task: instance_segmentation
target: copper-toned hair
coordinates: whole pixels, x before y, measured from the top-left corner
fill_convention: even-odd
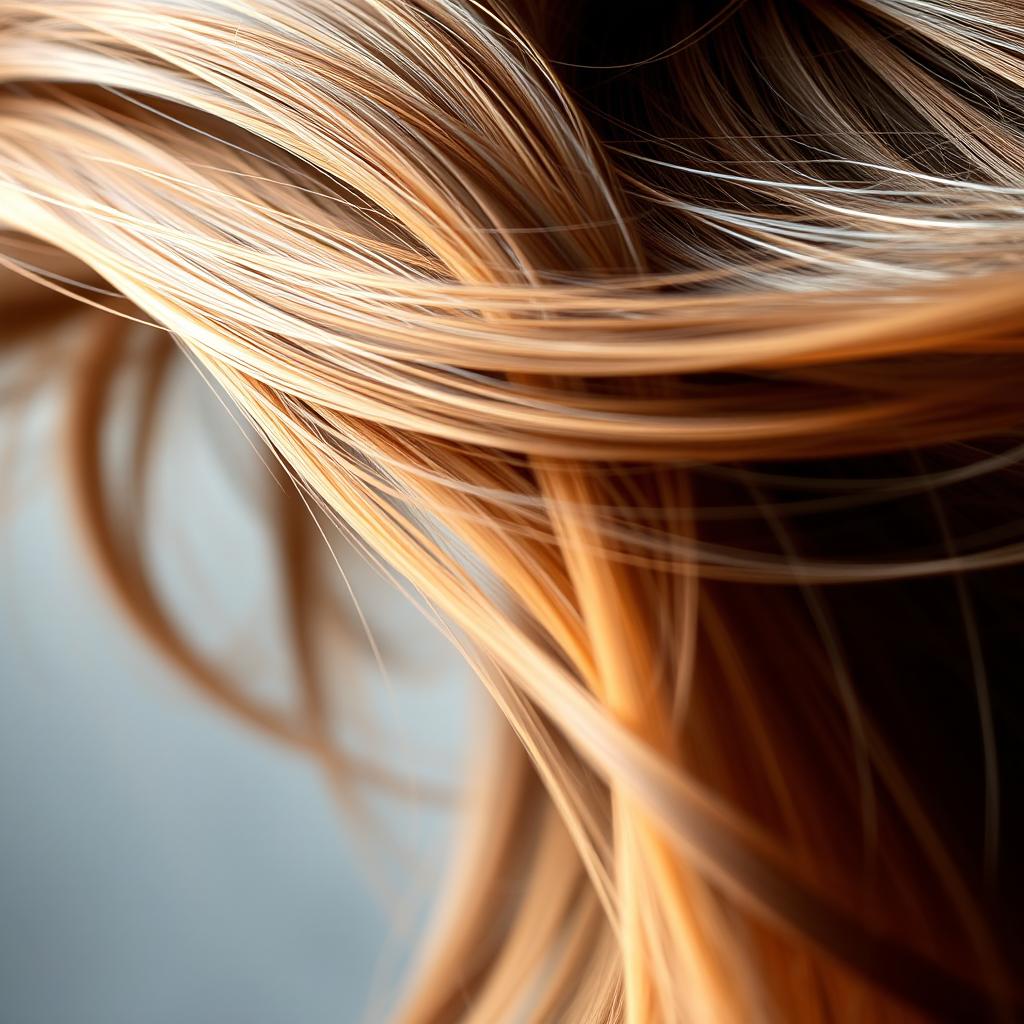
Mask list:
[[[1019,1008],[1012,857],[1011,727],[1019,573],[1024,360],[1024,9],[1009,0],[699,0],[681,4],[424,0],[0,0],[0,255],[5,336],[39,340],[38,324],[69,321],[71,475],[91,543],[127,613],[194,684],[257,727],[320,760],[339,790],[361,780],[403,787],[401,764],[352,765],[336,746],[310,647],[312,534],[329,520],[413,588],[464,652],[511,728],[481,751],[450,884],[395,1019],[399,1024],[955,1020],[1014,1019]],[[145,356],[137,465],[146,458],[153,406],[171,349],[170,338],[250,420],[295,485],[281,501],[289,622],[300,653],[301,703],[293,714],[261,705],[180,636],[101,483],[100,426],[114,376],[129,352]]]

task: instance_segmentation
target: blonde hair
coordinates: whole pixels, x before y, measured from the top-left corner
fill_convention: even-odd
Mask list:
[[[129,615],[208,694],[270,734],[322,760],[336,786],[349,784],[308,664],[300,712],[283,716],[256,703],[192,650],[161,608],[138,551],[114,528],[100,481],[98,425],[111,379],[133,334],[153,340],[149,395],[157,393],[171,337],[256,427],[308,500],[412,586],[456,638],[516,736],[491,745],[443,911],[395,1018],[403,1024],[503,1020],[649,1022],[1013,1017],[1018,1001],[996,924],[900,755],[903,734],[874,719],[844,634],[889,649],[931,642],[882,619],[901,580],[946,578],[965,632],[983,744],[985,858],[992,878],[999,844],[999,770],[985,662],[965,572],[1019,564],[1024,546],[991,523],[960,544],[946,495],[987,475],[1007,481],[1017,454],[1003,442],[1019,429],[1024,221],[1024,17],[1012,2],[877,0],[693,3],[671,12],[441,0],[0,0],[0,263],[51,295],[4,280],[8,334],[27,335],[35,317],[75,317],[82,351],[71,383],[76,491],[95,548]],[[291,558],[290,615],[298,647],[307,645],[301,563]],[[311,526],[291,494],[284,519],[294,556]],[[913,533],[923,500],[938,528],[938,546]],[[831,595],[854,594],[841,622]]]

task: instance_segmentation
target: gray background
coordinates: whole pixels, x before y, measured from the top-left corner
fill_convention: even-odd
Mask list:
[[[400,839],[357,840],[366,830],[338,813],[314,767],[246,729],[193,695],[129,629],[82,553],[62,480],[60,380],[23,410],[0,421],[0,442],[12,444],[17,458],[2,470],[0,514],[0,1024],[182,1024],[188,1022],[279,1024],[381,1020],[396,993],[396,980],[438,889],[452,812],[378,801],[377,807]],[[243,471],[249,453],[243,439],[198,377],[182,368],[165,409],[153,491],[152,551],[158,580],[177,614],[210,653],[225,657],[269,696],[279,693],[289,673],[285,646],[274,633],[275,597],[268,539]],[[337,656],[337,682],[350,713],[349,740],[386,754],[389,763],[430,779],[457,780],[470,698],[466,672],[430,625],[351,552],[339,553],[386,660],[386,679],[361,643]],[[114,456],[127,423],[114,420],[110,445]]]

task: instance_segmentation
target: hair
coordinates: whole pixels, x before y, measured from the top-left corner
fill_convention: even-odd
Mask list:
[[[401,1024],[465,1021],[663,1022],[1011,1020],[1021,1011],[1017,880],[999,867],[1018,851],[1012,808],[1019,650],[1024,358],[1024,11],[1008,0],[695,0],[683,4],[440,0],[0,0],[0,256],[5,340],[63,337],[74,492],[92,548],[128,615],[197,687],[257,728],[318,760],[340,790],[357,781],[415,788],[387,766],[353,763],[334,742],[322,681],[310,658],[316,524],[332,524],[412,589],[464,653],[511,728],[482,745],[449,884],[394,1019]],[[289,630],[302,657],[296,709],[266,707],[194,649],[174,624],[105,482],[100,436],[118,368],[142,361],[133,469],[142,480],[160,387],[176,346],[263,437],[285,481],[279,508]]]

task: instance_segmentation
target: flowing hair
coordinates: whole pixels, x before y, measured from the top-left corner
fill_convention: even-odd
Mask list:
[[[1019,589],[1024,353],[1024,10],[1007,0],[694,0],[685,4],[440,0],[0,0],[0,293],[6,342],[61,335],[68,364],[70,472],[90,543],[126,613],[195,686],[257,728],[320,761],[333,785],[408,785],[391,765],[354,763],[336,746],[311,647],[316,524],[332,524],[411,588],[458,644],[510,727],[482,748],[450,878],[394,1018],[397,1023],[1014,1020],[1020,1008],[1012,884],[999,877],[1013,822],[1000,823],[1008,741],[997,699],[1014,670],[1012,602]],[[103,480],[100,434],[118,368],[142,360],[133,467],[142,480],[157,399],[175,346],[231,400],[277,460],[287,623],[301,656],[298,707],[286,713],[265,705],[194,649],[173,623]]]

